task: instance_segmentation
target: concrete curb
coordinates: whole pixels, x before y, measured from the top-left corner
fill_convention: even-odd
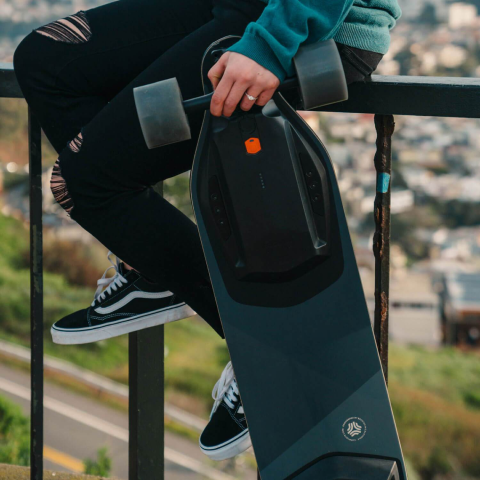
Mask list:
[[[0,464],[0,480],[30,480],[30,469],[27,467],[22,467],[10,465]],[[102,477],[78,474],[70,474],[58,472],[44,471],[44,480],[101,480]],[[114,480],[112,477],[110,480]]]

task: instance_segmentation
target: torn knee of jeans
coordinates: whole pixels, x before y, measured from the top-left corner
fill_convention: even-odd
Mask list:
[[[54,198],[67,213],[69,216],[74,206],[73,201],[70,195],[64,178],[62,175],[60,164],[60,156],[54,165],[52,173],[50,185]]]
[[[76,137],[67,144],[68,147],[72,152],[77,153],[80,151],[83,141],[82,131]]]
[[[35,30],[35,32],[58,41],[66,43],[77,44],[83,43],[88,41],[92,34],[85,11],[79,11],[77,13],[50,23]]]

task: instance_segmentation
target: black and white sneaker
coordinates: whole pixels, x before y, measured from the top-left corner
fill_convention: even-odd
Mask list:
[[[87,308],[73,313],[56,322],[51,329],[53,342],[59,344],[82,344],[101,340],[190,317],[196,314],[188,305],[171,292],[163,289],[157,284],[147,281],[144,277],[134,270],[127,270],[117,257],[115,264],[111,258],[113,252],[108,252],[108,258],[112,266],[107,268],[101,279],[97,281],[98,287],[92,304]],[[114,276],[106,278],[107,273],[112,267],[115,271]]]
[[[230,361],[225,368],[220,378],[213,389],[212,396],[215,401],[212,410],[209,422],[203,431],[200,437],[199,442],[201,450],[210,458],[217,461],[230,458],[243,452],[251,446],[251,441],[242,404],[239,396],[239,392],[231,363]]]

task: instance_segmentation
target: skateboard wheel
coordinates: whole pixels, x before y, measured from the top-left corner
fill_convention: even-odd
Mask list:
[[[179,86],[176,77],[171,79],[163,80],[155,83],[134,88],[133,91],[137,112],[144,138],[149,149],[169,144],[191,139],[191,132],[187,117],[183,105],[183,100]]]
[[[293,60],[294,65],[298,79],[303,105],[301,109],[308,110],[316,108],[348,99],[348,93],[346,80],[340,56],[336,45],[333,39],[325,41],[317,42],[307,45],[303,45],[298,51]]]

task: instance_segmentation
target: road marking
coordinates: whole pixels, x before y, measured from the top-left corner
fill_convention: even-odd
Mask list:
[[[129,438],[129,434],[128,430],[123,428],[71,406],[57,400],[51,397],[44,396],[44,407],[68,418],[120,440],[128,443]],[[224,473],[214,468],[205,465],[201,462],[166,446],[164,450],[165,459],[213,480],[234,480],[234,477]],[[0,378],[0,389],[11,394],[26,400],[30,401],[31,395],[30,389],[14,383],[4,378]]]
[[[84,473],[84,466],[83,462],[69,455],[59,451],[47,446],[44,446],[43,454],[44,458],[59,466],[66,468],[71,471],[75,473]]]
[[[44,408],[51,410],[59,414],[76,421],[91,428],[95,429],[122,441],[128,442],[129,435],[128,430],[96,417],[76,408],[59,401],[51,397],[44,396]],[[0,389],[24,399],[30,401],[30,389],[14,383],[6,379],[0,378]]]
[[[60,359],[52,357],[48,355],[44,355],[44,365],[46,371],[57,372],[68,375],[84,385],[95,388],[95,391],[108,393],[122,399],[128,399],[129,395],[128,386],[119,383],[88,370],[82,368]],[[203,431],[207,423],[204,419],[166,403],[164,407],[166,416],[190,428],[195,430],[199,433]],[[8,357],[16,359],[30,365],[31,351],[29,348],[0,340],[0,352]]]

